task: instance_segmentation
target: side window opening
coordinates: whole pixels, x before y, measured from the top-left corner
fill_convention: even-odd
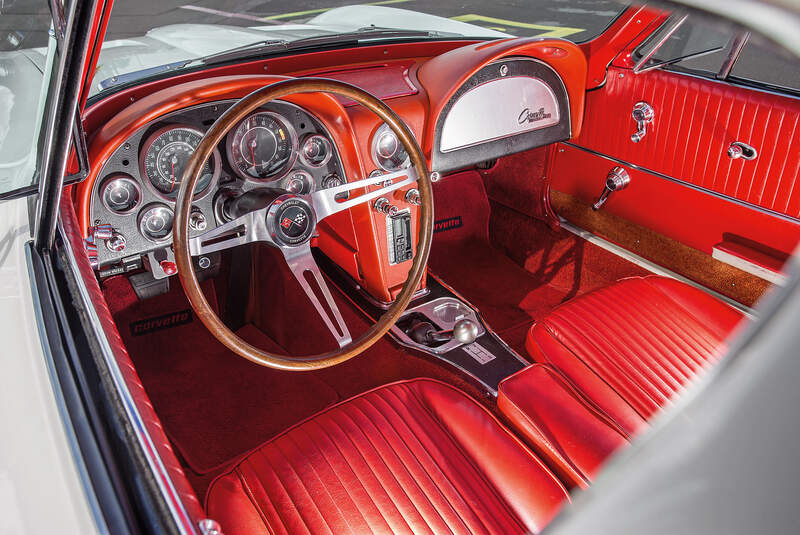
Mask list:
[[[661,68],[749,85],[800,93],[800,62],[784,54],[763,38],[733,31],[698,18],[675,14],[636,50],[633,58],[640,63],[635,70],[641,72],[655,68]]]

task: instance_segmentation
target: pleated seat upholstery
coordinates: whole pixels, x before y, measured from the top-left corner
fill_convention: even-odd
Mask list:
[[[637,431],[660,409],[684,389],[687,384],[717,362],[727,349],[725,341],[743,317],[741,313],[718,299],[692,286],[670,278],[649,276],[625,279],[605,288],[591,292],[568,302],[554,310],[531,328],[526,343],[526,349],[534,361],[550,365],[561,373],[592,402],[629,433]]]
[[[340,403],[295,426],[248,454],[236,467],[213,482],[207,497],[207,514],[220,523],[226,535],[278,533],[422,533],[505,534],[538,532],[569,498],[563,486],[543,463],[481,405],[454,387],[429,379],[417,379],[384,386]]]

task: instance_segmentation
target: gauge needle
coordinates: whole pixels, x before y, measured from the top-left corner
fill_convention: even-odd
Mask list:
[[[256,166],[255,158],[254,154],[254,150],[256,145],[256,141],[254,137],[250,142],[251,152],[252,162],[254,169]]]
[[[175,183],[174,166],[176,160],[176,156],[175,158],[174,154],[171,160],[171,183],[170,192],[172,192],[174,188]]]

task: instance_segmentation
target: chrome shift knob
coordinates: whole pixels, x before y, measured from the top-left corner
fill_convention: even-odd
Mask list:
[[[467,319],[462,319],[455,324],[453,328],[453,338],[464,345],[472,344],[477,338],[479,333],[478,325],[474,321]]]

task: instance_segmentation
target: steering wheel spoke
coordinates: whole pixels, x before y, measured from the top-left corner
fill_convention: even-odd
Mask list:
[[[189,240],[189,249],[192,256],[210,253],[258,241],[272,243],[265,221],[266,208],[248,213],[204,233]]]
[[[341,349],[352,341],[349,331],[311,252],[311,247],[307,243],[297,247],[288,247],[280,248],[290,269],[335,339]],[[324,304],[320,299],[312,286],[312,281],[321,295],[324,299]]]
[[[310,195],[311,200],[314,207],[317,219],[321,220],[331,215],[368,201],[378,198],[417,181],[417,173],[412,167],[394,172],[347,183],[327,189],[316,191]],[[375,185],[383,185],[381,188],[367,192],[361,195],[340,200],[336,197],[343,193],[350,193],[356,190]]]

